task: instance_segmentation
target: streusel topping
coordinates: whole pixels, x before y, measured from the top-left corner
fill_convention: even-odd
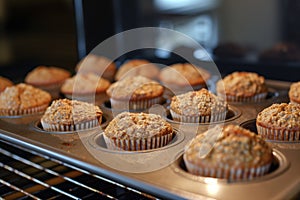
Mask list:
[[[295,102],[300,104],[300,81],[292,84],[291,83],[290,89],[288,95],[289,93],[289,97],[291,101]]]
[[[13,84],[13,82],[8,79],[1,76],[0,77],[0,92],[4,91],[6,87],[14,85]]]
[[[222,89],[222,84],[224,84],[225,90],[225,94],[239,97],[249,97],[262,93],[267,92],[267,88],[265,84],[265,80],[263,76],[259,76],[257,73],[247,72],[235,72],[233,73],[228,75],[224,78],[223,79],[218,81],[217,84],[217,92],[224,95],[224,91]]]
[[[32,108],[46,104],[50,103],[51,99],[51,95],[49,93],[37,88],[33,87],[33,86],[22,83],[17,85],[8,87],[0,94],[0,109],[19,110]]]
[[[161,81],[167,84],[172,84],[184,86],[188,85],[195,86],[193,85],[204,84],[210,77],[210,73],[204,69],[193,65],[188,63],[178,63],[162,69],[159,76]]]
[[[66,70],[61,68],[55,67],[49,66],[51,67],[45,66],[39,66],[35,68],[35,69],[28,73],[26,77],[25,78],[25,82],[29,84],[38,85],[44,85],[62,82],[63,81],[71,76],[71,74],[70,72]]]
[[[257,117],[257,123],[262,126],[278,129],[287,128],[287,129],[296,130],[300,130],[300,105],[292,103],[286,104],[288,103],[282,103],[280,104],[274,104],[260,112]]]
[[[270,146],[259,136],[252,132],[239,126],[235,125],[228,125],[222,128],[218,127],[211,129],[204,133],[199,135],[191,141],[191,143],[187,146],[185,150],[185,154],[188,160],[193,163],[197,165],[209,167],[243,167],[243,166],[247,167],[263,165],[271,162],[272,158],[272,150]]]
[[[48,107],[41,120],[47,123],[52,124],[60,124],[67,125],[76,124],[88,121],[95,119],[97,119],[102,116],[102,112],[103,113],[99,107],[92,104],[75,100],[64,99],[60,99],[52,102],[51,106]]]
[[[71,78],[67,79],[61,88],[62,93],[67,94],[80,94],[78,95],[91,94],[105,92],[108,87],[110,86],[110,82],[107,80],[95,74],[91,73],[80,73],[78,74],[77,74]]]
[[[131,100],[139,100],[157,97],[161,96],[163,94],[164,90],[163,86],[162,86],[157,82],[142,76],[137,76],[133,77],[126,77],[123,79],[114,83],[108,88],[107,93],[110,97],[114,99]]]
[[[220,113],[225,112],[228,108],[228,107],[227,103],[220,98],[208,91],[207,89],[203,88],[202,90],[196,91],[187,92],[187,93],[179,95],[172,97],[170,108],[178,114],[190,116],[208,115]]]
[[[109,124],[105,130],[105,135],[110,138],[125,139],[133,139],[150,138],[155,136],[159,136],[167,134],[172,133],[172,126],[164,120],[161,116],[154,114],[139,113],[135,113],[123,112],[116,116]]]

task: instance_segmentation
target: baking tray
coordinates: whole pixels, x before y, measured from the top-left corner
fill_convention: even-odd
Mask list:
[[[242,181],[230,182],[220,179],[196,176],[187,173],[182,159],[183,149],[187,142],[197,134],[206,130],[213,124],[206,124],[176,123],[168,114],[168,108],[166,105],[164,114],[166,118],[173,126],[176,132],[175,136],[170,144],[165,147],[159,149],[139,152],[120,152],[107,149],[103,140],[102,133],[106,125],[112,118],[112,113],[105,110],[104,123],[99,127],[85,131],[69,132],[60,133],[43,131],[38,123],[42,115],[34,115],[23,117],[2,117],[0,120],[0,138],[16,143],[22,146],[36,150],[53,157],[83,168],[108,178],[150,193],[151,194],[159,194],[162,198],[181,199],[256,199],[287,199],[299,197],[300,191],[300,176],[299,172],[300,164],[300,143],[284,143],[269,141],[274,149],[273,153],[275,158],[273,163],[271,172],[264,176],[250,181]],[[288,102],[287,92],[291,83],[271,80],[266,80],[271,92],[265,101],[258,103],[238,103],[230,104],[230,113],[224,123],[227,124],[238,124],[255,131],[255,120],[256,116],[261,110],[275,102]]]

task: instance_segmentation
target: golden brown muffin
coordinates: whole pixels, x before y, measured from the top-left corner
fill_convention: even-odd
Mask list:
[[[29,85],[23,83],[8,87],[1,93],[0,94],[0,115],[15,115],[34,114],[42,112],[46,109],[49,104],[51,100],[51,95],[47,92]]]
[[[230,180],[250,180],[256,177],[261,176],[267,173],[271,165],[273,157],[271,148],[261,137],[250,131],[236,125],[228,125],[222,128],[218,126],[211,129],[204,133],[197,136],[186,147],[183,158],[189,172],[196,175],[213,177],[218,178],[222,178]]]
[[[300,104],[300,81],[292,84],[291,83],[290,89],[288,94],[291,102]]]
[[[194,89],[200,89],[204,87],[206,87],[206,82],[210,77],[210,73],[207,71],[201,68],[188,63],[178,63],[165,68],[160,71],[159,78],[162,83],[174,93],[182,93],[193,90]]]
[[[102,113],[101,109],[97,106],[88,103],[75,100],[64,99],[60,99],[52,102],[51,106],[48,107],[41,119],[41,123],[44,130],[51,131],[67,131],[84,130],[98,126],[100,126],[102,118]]]
[[[183,122],[200,123],[212,122],[225,120],[226,115],[228,108],[227,103],[220,98],[210,92],[207,89],[203,88],[198,91],[192,91],[179,95],[172,97],[170,107],[170,111],[172,116],[174,120]]]
[[[89,54],[77,64],[75,70],[80,73],[94,73],[112,82],[114,79],[115,74],[117,69],[115,64],[113,61],[106,57],[93,54]]]
[[[227,101],[232,102],[257,102],[265,99],[268,91],[266,86],[264,77],[252,72],[235,72],[233,73],[228,75],[221,80],[218,81],[216,86],[217,94],[224,99],[226,98]]]
[[[126,62],[122,65],[120,67],[117,72],[115,76],[115,80],[120,80],[126,76],[131,76],[131,77],[139,75],[146,77],[150,79],[157,79],[157,77],[159,73],[159,68],[154,64],[149,62],[149,61],[141,59],[134,59]]]
[[[5,90],[6,87],[14,85],[13,84],[13,82],[8,79],[4,77],[0,76],[0,93]]]
[[[256,121],[257,130],[260,135],[264,138],[272,140],[287,141],[300,141],[300,105],[291,103],[287,104],[288,103],[282,103],[280,104],[274,104],[266,108],[258,114]]]
[[[107,93],[110,98],[111,103],[113,108],[122,109],[127,107],[130,109],[145,109],[150,107],[153,105],[161,102],[162,96],[164,91],[164,87],[157,82],[142,76],[138,76],[132,77],[129,76],[116,82],[111,85],[107,91]]]
[[[138,113],[134,113],[124,112],[117,115],[109,124],[105,130],[104,134],[104,138],[108,148],[113,149],[118,149],[131,151],[144,150],[152,149],[161,147],[166,145],[172,140],[173,134],[173,130],[171,125],[164,120],[161,116],[154,114]]]

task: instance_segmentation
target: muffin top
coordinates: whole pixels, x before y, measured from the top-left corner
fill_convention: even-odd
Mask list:
[[[64,69],[52,66],[38,66],[26,75],[25,80],[26,83],[37,86],[53,84],[62,82],[71,76],[71,73],[68,71]]]
[[[288,94],[291,101],[295,102],[300,104],[300,81],[292,84],[291,83],[290,89]]]
[[[224,94],[223,85],[221,84],[224,84],[225,94],[228,95],[239,97],[251,97],[257,94],[263,93],[267,92],[267,88],[265,84],[265,80],[264,77],[252,72],[235,72],[233,73],[228,75],[221,80],[220,79],[217,83],[216,89],[219,94]]]
[[[8,79],[4,77],[0,76],[0,93],[5,90],[6,87],[14,85],[13,84],[13,82]]]
[[[166,84],[170,84],[180,86],[185,86],[189,85],[193,86],[201,84],[205,84],[206,82],[210,77],[210,73],[207,71],[201,68],[188,63],[178,63],[162,69],[159,75],[159,79],[164,83]]]
[[[0,94],[0,109],[19,110],[32,108],[46,104],[49,104],[51,100],[51,96],[49,93],[37,88],[33,87],[33,86],[22,83],[16,85],[8,87],[1,93]]]
[[[227,168],[233,167],[235,168],[244,167],[259,166],[271,163],[272,159],[272,150],[270,146],[258,135],[248,130],[236,125],[228,125],[222,128],[218,126],[211,129],[204,133],[197,136],[187,146],[185,150],[184,155],[187,160],[195,165],[205,167],[209,167],[216,168],[214,167]]]
[[[124,112],[117,115],[109,124],[105,130],[104,134],[109,138],[126,139],[132,139],[151,138],[157,136],[161,136],[167,134],[172,133],[173,130],[171,125],[164,120],[160,115],[153,114],[139,113],[134,113]]]
[[[153,98],[158,97],[162,95],[164,91],[164,87],[162,86],[157,82],[142,76],[137,76],[133,77],[126,77],[123,79],[114,83],[108,88],[107,93],[111,98],[121,100],[133,100],[131,101]]]
[[[209,115],[223,112],[227,112],[226,111],[228,107],[227,103],[220,98],[208,91],[208,90],[204,88],[198,91],[193,91],[172,97],[170,108],[175,112],[182,115],[191,116],[198,116]]]
[[[117,69],[115,64],[113,61],[106,57],[93,54],[89,54],[77,64],[75,70],[80,73],[94,73],[108,80],[113,81],[115,74]]]
[[[47,109],[41,119],[41,121],[42,121],[49,124],[58,124],[69,125],[81,123],[100,118],[102,116],[102,112],[100,108],[99,107],[92,104],[75,100],[64,99],[60,99],[58,100],[54,100],[50,106]]]
[[[300,106],[299,104],[289,103],[290,104],[284,103],[280,103],[282,104],[274,104],[269,107],[266,108],[258,114],[256,121],[257,124],[261,126],[268,127],[276,129],[286,129],[299,131],[300,129]]]
[[[70,78],[65,81],[61,88],[61,92],[65,94],[75,94],[82,95],[98,93],[105,92],[108,87],[110,86],[110,82],[107,80],[95,74],[91,73],[79,73],[74,76]]]
[[[122,65],[120,67],[117,72],[115,76],[115,80],[119,81],[120,80],[126,76],[130,76],[131,77],[139,75],[152,79],[156,79],[159,73],[159,68],[154,64],[149,62],[149,61],[142,59],[134,59],[126,62]]]

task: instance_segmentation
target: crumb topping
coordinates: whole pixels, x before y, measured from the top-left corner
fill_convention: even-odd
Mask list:
[[[37,88],[33,87],[33,86],[22,83],[17,85],[8,87],[1,93],[0,94],[0,109],[18,110],[34,108],[35,107],[50,103],[51,99],[51,95],[49,93]]]
[[[300,106],[299,104],[289,103],[290,104],[284,103],[280,103],[282,104],[274,104],[260,112],[257,117],[257,122],[258,124],[263,126],[270,127],[277,129],[285,128],[293,130],[300,130]]]
[[[164,88],[157,82],[142,76],[137,76],[133,77],[126,77],[123,79],[114,83],[108,88],[107,93],[110,97],[114,99],[129,100],[129,99],[133,101],[136,100],[141,100],[145,99],[158,97],[162,95],[164,91]]]
[[[290,89],[288,94],[289,94],[290,101],[291,100],[295,102],[300,103],[300,81],[292,84],[291,83]]]
[[[227,111],[228,107],[227,103],[220,98],[210,92],[206,89],[203,88],[202,90],[196,91],[187,92],[187,93],[179,95],[172,97],[171,104],[170,106],[172,110],[179,114],[183,115],[192,116],[199,116],[208,115],[225,112]]]
[[[159,76],[161,81],[167,84],[172,84],[184,86],[189,85],[194,86],[200,84],[204,84],[210,77],[210,73],[204,69],[193,65],[188,63],[178,63],[162,69]]]
[[[8,79],[4,77],[0,76],[0,92],[4,91],[6,87],[14,85],[13,84],[13,82]]]
[[[262,93],[267,92],[267,88],[265,84],[265,80],[263,76],[259,76],[258,74],[250,72],[235,72],[231,74],[230,74],[221,80],[220,79],[217,83],[217,92],[220,94],[224,94],[222,84],[224,84],[225,94],[240,97],[249,97]]]
[[[80,123],[88,121],[95,119],[99,119],[102,115],[102,111],[99,107],[92,104],[75,100],[64,99],[60,99],[52,102],[51,106],[48,107],[43,116],[41,119],[43,121],[50,124],[56,124],[71,125]]]
[[[70,72],[64,69],[56,67],[50,66],[51,67],[43,66],[39,66],[35,68],[35,69],[28,73],[26,77],[25,78],[25,82],[29,84],[38,85],[44,85],[62,82],[63,81],[71,76]]]
[[[259,136],[254,133],[239,126],[235,125],[228,125],[223,128],[218,127],[211,129],[204,133],[199,135],[190,142],[185,151],[185,155],[190,162],[203,166],[212,167],[244,167],[258,166],[266,164],[271,162],[272,158],[272,150],[270,146]]]
[[[107,80],[95,74],[91,73],[81,73],[77,74],[71,78],[67,79],[64,83],[61,88],[62,93],[67,94],[80,94],[78,95],[91,94],[105,92],[108,87],[110,86],[110,82]]]
[[[139,113],[135,113],[123,112],[116,116],[109,124],[105,130],[105,135],[110,138],[125,139],[134,139],[149,138],[163,135],[168,134],[172,132],[172,126],[164,120],[161,116],[154,114]]]

